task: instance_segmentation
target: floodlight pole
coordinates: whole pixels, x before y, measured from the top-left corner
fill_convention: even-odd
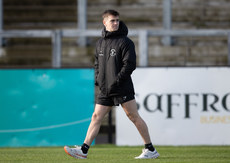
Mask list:
[[[172,0],[163,0],[163,28],[166,30],[171,30],[172,26]],[[172,45],[172,37],[170,36],[164,36],[162,39],[162,43],[165,45]]]
[[[60,30],[55,30],[54,32],[53,30],[52,37],[52,44],[53,48],[51,49],[53,49],[52,54],[52,67],[55,68],[59,68],[61,67],[61,63],[62,47],[62,42],[61,44],[62,38],[62,31]]]
[[[139,46],[139,66],[146,67],[148,66],[148,31],[146,30],[140,30],[139,33],[139,40],[138,38],[139,42],[138,40],[139,44],[138,42]]]
[[[81,30],[86,30],[87,28],[87,0],[77,0],[78,6],[78,29]],[[82,47],[86,46],[87,42],[87,40],[86,36],[80,36],[78,39],[78,45],[80,46],[84,46]]]

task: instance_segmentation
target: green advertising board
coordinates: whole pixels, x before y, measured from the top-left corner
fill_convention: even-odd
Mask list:
[[[40,146],[51,146],[74,145],[79,145],[83,143],[94,107],[94,69],[1,69],[0,72],[0,147]]]

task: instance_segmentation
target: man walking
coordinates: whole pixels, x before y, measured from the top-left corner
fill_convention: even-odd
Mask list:
[[[83,145],[79,147],[71,148],[67,146],[64,147],[65,152],[71,156],[76,158],[83,159],[87,158],[89,148],[91,144],[97,135],[99,131],[102,121],[106,114],[111,110],[112,106],[116,106],[121,105],[129,119],[133,122],[140,134],[144,142],[145,146],[141,155],[134,158],[139,159],[144,159],[155,158],[159,157],[159,154],[153,146],[151,142],[147,126],[143,119],[140,116],[137,110],[137,106],[134,95],[134,90],[133,83],[131,77],[132,72],[136,69],[136,56],[134,43],[127,37],[128,32],[128,28],[123,22],[119,20],[119,13],[114,10],[107,10],[102,14],[103,20],[104,28],[102,32],[102,38],[99,39],[96,45],[95,64],[95,85],[99,86],[100,92],[97,98],[95,108]]]

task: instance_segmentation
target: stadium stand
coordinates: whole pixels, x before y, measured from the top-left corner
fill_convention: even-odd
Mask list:
[[[173,38],[173,46],[163,46],[161,37],[149,37],[149,66],[216,66],[227,65],[227,55],[228,51],[227,42],[227,37],[177,37]],[[77,1],[75,0],[20,0],[3,0],[3,11],[4,21],[3,30],[16,29],[73,29],[77,28]],[[121,19],[125,21],[130,29],[162,29],[162,0],[134,0],[136,1],[127,0],[123,1],[119,0],[113,0],[109,1],[103,0],[88,0],[87,9],[88,29],[102,29],[100,14],[103,10],[109,8],[116,8],[122,15]],[[228,0],[218,0],[220,1],[210,0],[203,1],[195,0],[172,0],[172,29],[228,29],[230,24],[230,4]],[[4,44],[1,50],[0,61],[0,67],[51,67],[51,40],[48,38],[8,38],[3,41]],[[92,67],[93,63],[94,45],[97,38],[88,38],[88,43],[86,48],[82,47],[78,47],[76,39],[68,38],[63,38],[62,61],[62,67]],[[138,49],[138,41],[137,37],[133,37],[136,47]]]

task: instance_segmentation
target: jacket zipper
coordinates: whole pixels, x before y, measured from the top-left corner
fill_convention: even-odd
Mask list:
[[[105,85],[105,92],[107,97],[109,94],[107,78],[108,78],[107,73],[107,61],[109,60],[110,54],[110,50],[107,55],[107,52],[106,54],[107,46],[108,45],[109,45],[111,41],[110,39],[105,40],[107,39],[105,37],[102,44],[102,46],[104,42],[104,46],[101,47],[105,49],[103,49],[104,55],[104,64],[103,62],[104,66],[104,71]]]
[[[105,63],[103,63],[104,69],[104,73],[105,87],[105,92],[106,96],[108,96],[108,92],[107,79],[106,71],[107,67],[106,60],[107,60],[106,49],[106,44],[107,46],[106,42],[106,38],[104,38],[101,44],[102,48],[101,49],[103,48],[104,58],[103,62]],[[104,47],[103,45],[104,43]]]

